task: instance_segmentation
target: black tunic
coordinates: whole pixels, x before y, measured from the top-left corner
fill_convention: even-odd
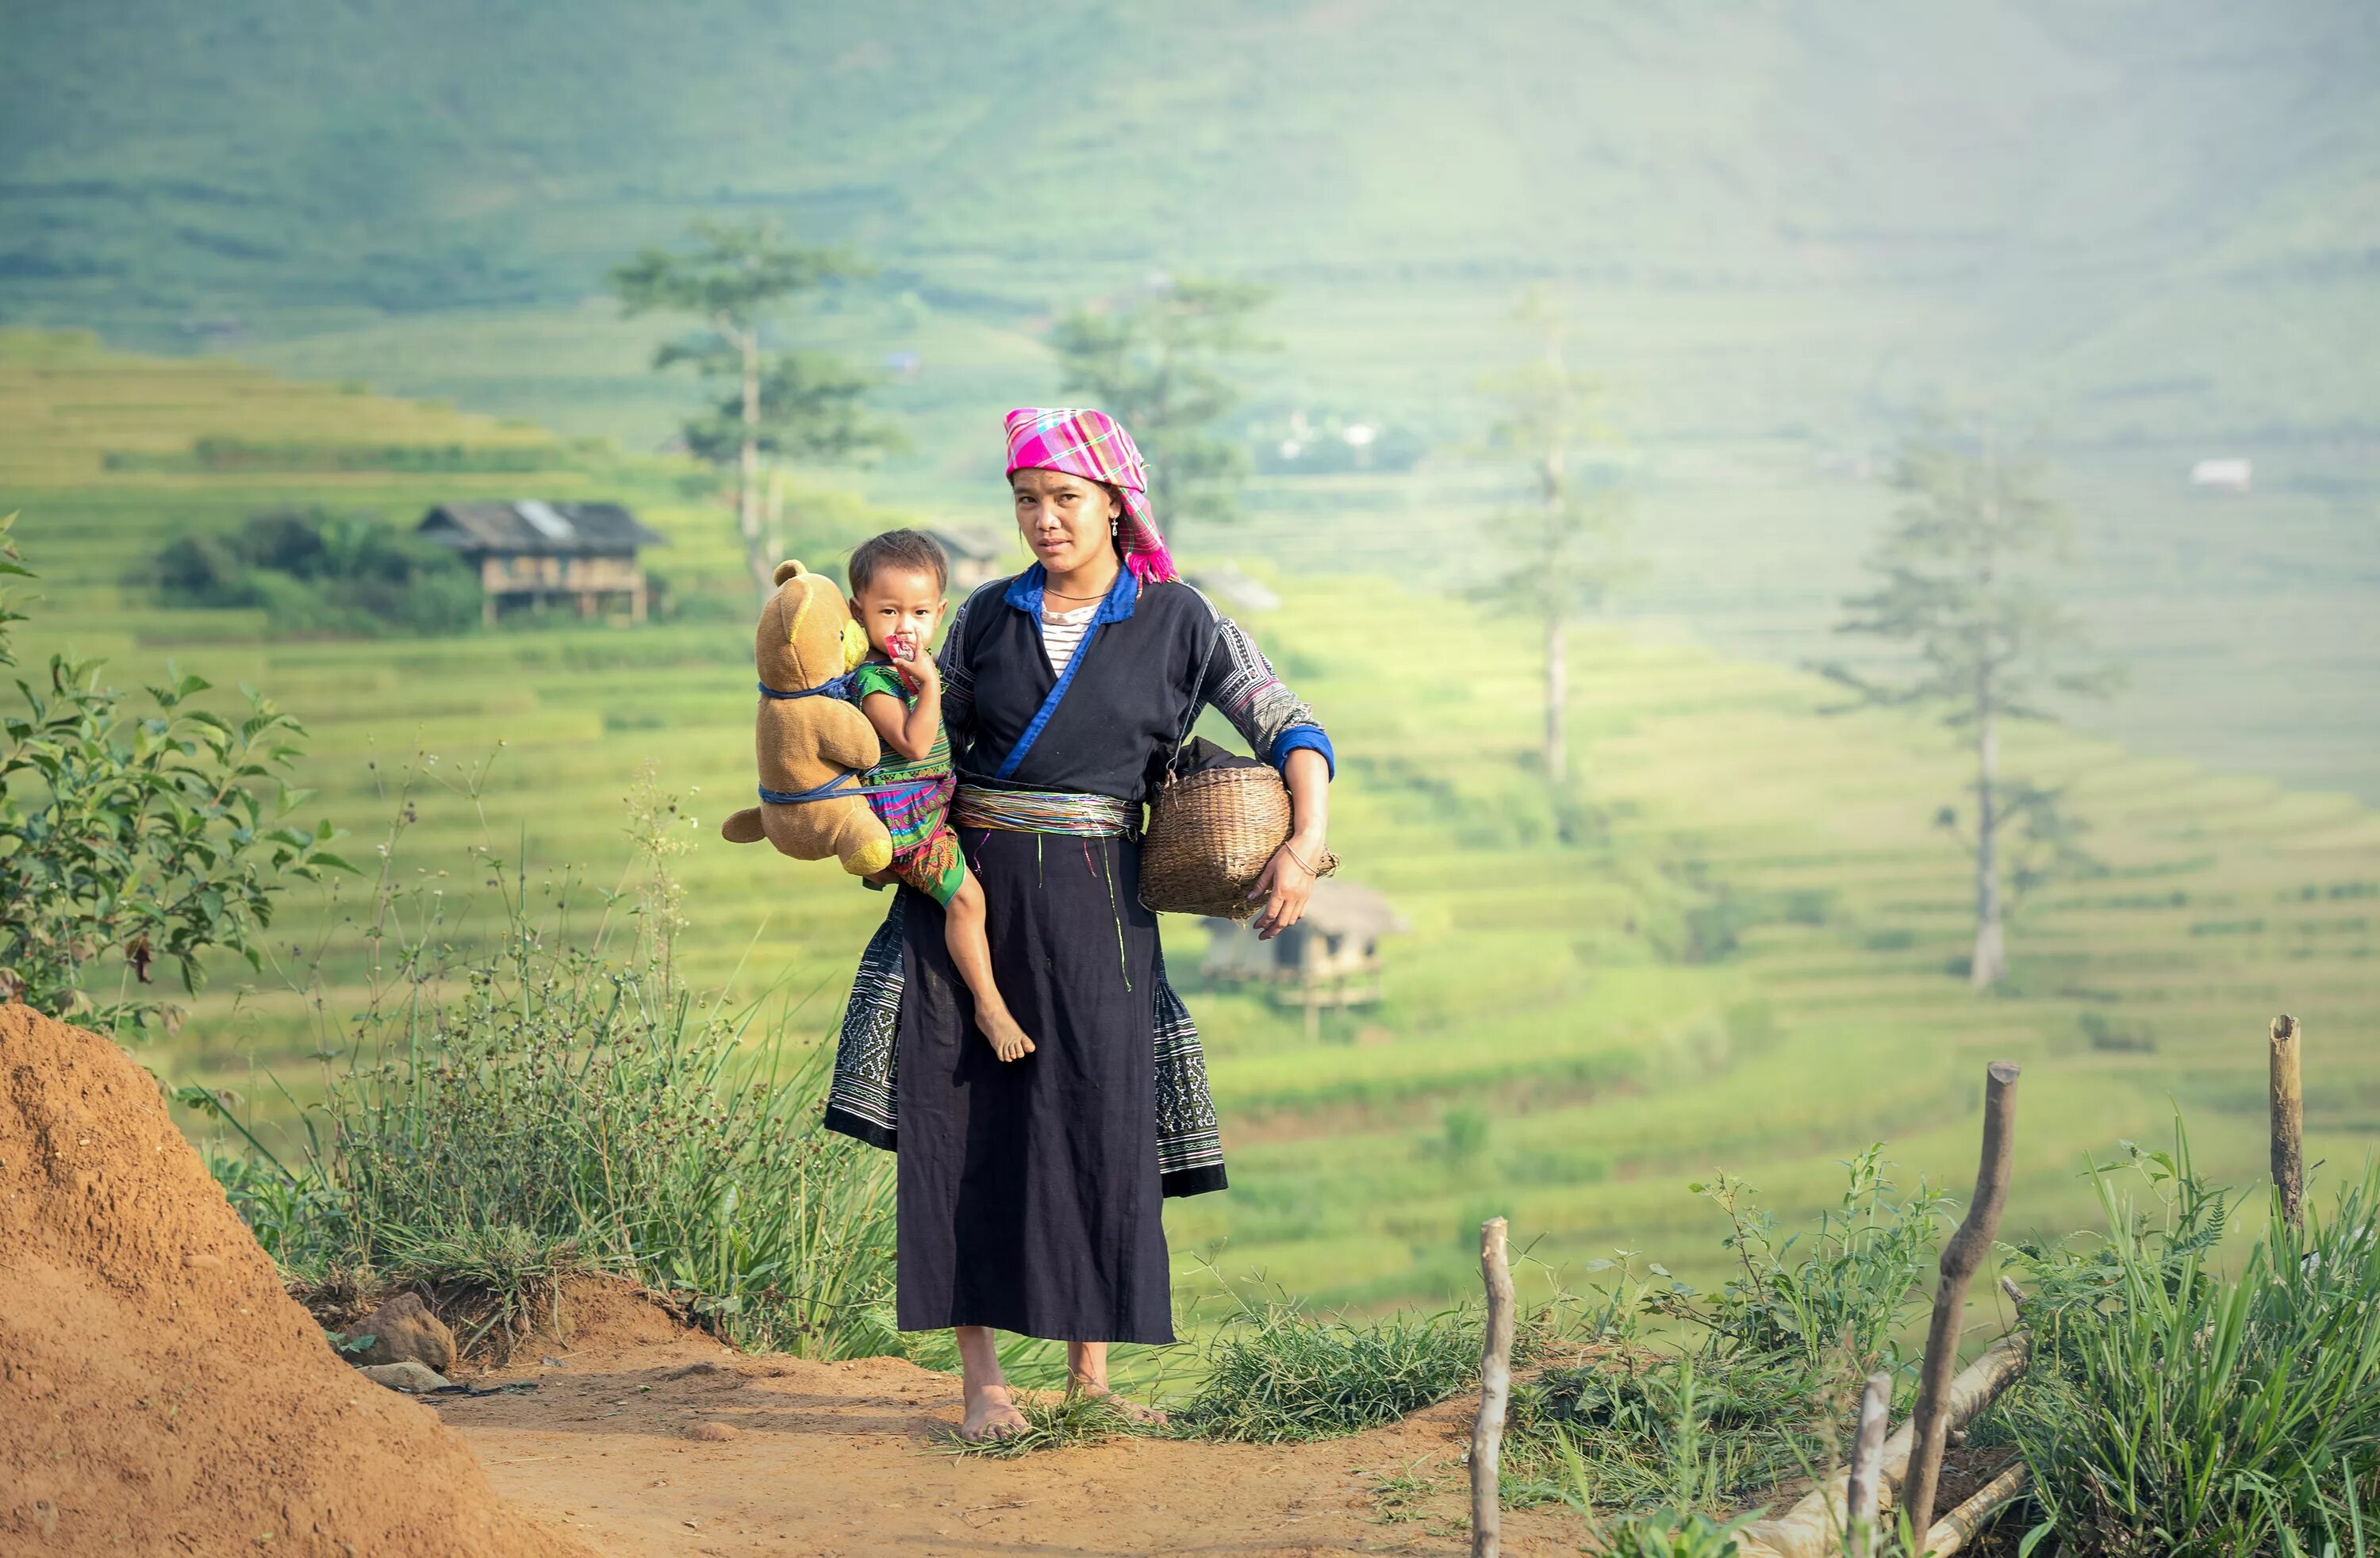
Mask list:
[[[905,1331],[978,1324],[1056,1340],[1171,1342],[1170,1274],[1162,1223],[1154,1072],[1161,953],[1155,917],[1137,901],[1137,840],[962,829],[961,843],[985,894],[993,975],[1037,1052],[1003,1065],[974,1025],[970,1000],[947,955],[939,906],[905,888],[904,989],[898,1020],[898,1322]],[[1142,799],[1196,701],[1213,703],[1267,756],[1323,742],[1308,710],[1282,687],[1245,636],[1185,585],[1119,586],[1078,651],[1067,689],[1018,763],[1006,763],[1056,683],[1039,639],[1038,573],[979,589],[954,621],[943,652],[945,715],[959,772],[970,781]]]

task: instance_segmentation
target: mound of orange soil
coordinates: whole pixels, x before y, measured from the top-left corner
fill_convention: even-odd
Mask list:
[[[153,1080],[111,1041],[12,1004],[0,1007],[0,1550],[14,1553],[284,1553],[433,1558],[479,1553],[554,1558],[585,1551],[503,1504],[466,1445],[424,1405],[370,1385],[334,1354],[317,1323],[284,1293],[273,1267],[172,1123]]]

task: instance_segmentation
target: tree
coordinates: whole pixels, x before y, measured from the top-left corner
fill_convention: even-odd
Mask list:
[[[2044,687],[2079,694],[2103,694],[2113,686],[2112,667],[2085,663],[2081,618],[2058,606],[2026,569],[2034,559],[2061,554],[2069,530],[2068,517],[2046,493],[2044,467],[2030,454],[2009,455],[1992,436],[1962,436],[1938,421],[1902,445],[1888,480],[1904,499],[1866,566],[1878,580],[1871,590],[1847,598],[1840,632],[1867,634],[1910,647],[1919,664],[1905,680],[1883,684],[1834,664],[1824,671],[1873,703],[1929,708],[1972,742],[1974,766],[1973,828],[1962,831],[1957,808],[1942,808],[1936,823],[1961,836],[1974,863],[1975,933],[1969,974],[1976,991],[1990,990],[2006,975],[2004,868],[2012,866],[2016,893],[2085,860],[2054,790],[2001,779],[1998,737],[2005,720],[2051,718],[2034,700]]]
[[[190,675],[148,688],[152,711],[135,719],[124,695],[100,682],[96,663],[52,657],[45,686],[17,681],[21,707],[0,718],[0,834],[14,845],[0,855],[0,996],[120,1034],[137,1032],[152,1015],[175,1027],[180,1011],[151,995],[152,963],[171,961],[188,992],[201,988],[205,951],[225,948],[261,967],[261,936],[286,883],[351,868],[329,849],[337,834],[326,820],[307,830],[288,821],[307,796],[286,783],[303,727],[255,692],[237,724],[192,704],[210,684]],[[14,516],[0,518],[0,579],[30,577],[6,533]],[[0,664],[13,664],[6,625],[26,619],[0,595]],[[111,953],[119,960],[115,977],[91,991],[92,976]]]
[[[1219,369],[1226,358],[1277,349],[1278,344],[1253,333],[1252,321],[1272,298],[1269,286],[1218,280],[1178,279],[1145,299],[1111,311],[1075,310],[1058,323],[1050,338],[1062,370],[1062,393],[1085,396],[1126,426],[1148,462],[1152,507],[1160,524],[1179,538],[1188,520],[1226,522],[1237,517],[1233,492],[1250,464],[1244,449],[1213,434],[1214,426],[1241,402],[1241,392]]]
[[[703,321],[708,334],[663,346],[655,356],[656,370],[691,364],[707,383],[726,387],[717,406],[685,424],[686,440],[698,456],[724,466],[732,457],[738,469],[737,520],[755,589],[767,595],[778,548],[775,537],[763,535],[759,466],[763,453],[795,458],[842,459],[894,444],[898,435],[866,418],[862,407],[873,382],[823,353],[795,351],[771,357],[762,349],[767,316],[788,301],[838,280],[864,275],[867,268],[842,250],[790,245],[771,223],[724,224],[699,220],[689,228],[696,244],[686,252],[650,247],[609,274],[627,317],[657,311],[688,313]]]
[[[1524,464],[1536,490],[1533,503],[1494,515],[1486,532],[1505,570],[1472,590],[1475,598],[1530,621],[1540,629],[1545,662],[1544,766],[1548,781],[1560,785],[1566,774],[1566,629],[1572,620],[1600,608],[1634,568],[1621,544],[1627,513],[1623,494],[1609,481],[1587,482],[1574,468],[1575,457],[1588,448],[1611,446],[1617,439],[1602,417],[1605,392],[1596,380],[1571,368],[1565,360],[1566,325],[1558,307],[1533,291],[1516,310],[1515,318],[1541,339],[1540,357],[1485,382],[1500,408],[1488,436],[1490,452]]]

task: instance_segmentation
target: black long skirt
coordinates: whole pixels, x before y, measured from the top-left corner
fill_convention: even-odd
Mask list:
[[[961,843],[985,894],[993,974],[1014,1016],[1038,1045],[1033,1054],[1003,1064],[974,1024],[971,1000],[947,955],[941,907],[905,887],[905,980],[898,1035],[898,1325],[907,1331],[979,1324],[1045,1339],[1172,1343],[1169,1267],[1162,1221],[1153,1066],[1159,937],[1155,917],[1137,902],[1138,844],[1131,840],[965,829]]]

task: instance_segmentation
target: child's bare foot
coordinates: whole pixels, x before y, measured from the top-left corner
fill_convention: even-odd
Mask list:
[[[958,1436],[964,1441],[978,1442],[1007,1438],[1025,1430],[1030,1426],[1014,1403],[1006,1385],[995,1385],[969,1394]]]
[[[978,1025],[1002,1062],[1012,1062],[1036,1051],[1035,1043],[1008,1013],[986,1014],[978,1012]]]

